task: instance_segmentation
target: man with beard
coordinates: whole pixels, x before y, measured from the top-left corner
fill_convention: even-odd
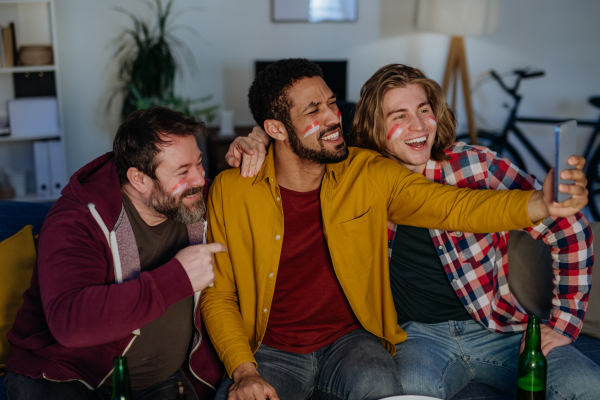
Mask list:
[[[451,230],[485,232],[528,227],[552,213],[570,216],[586,204],[565,208],[552,202],[552,187],[546,183],[543,192],[497,191],[474,191],[435,184],[373,151],[347,147],[343,139],[335,96],[323,81],[320,68],[306,59],[279,60],[258,75],[249,91],[250,108],[256,121],[273,140],[263,166],[253,179],[244,179],[237,170],[225,171],[217,177],[210,191],[208,206],[208,240],[226,243],[227,252],[215,256],[215,285],[204,293],[201,306],[208,332],[228,374],[217,392],[216,399],[302,399],[311,398],[375,399],[400,394],[401,388],[392,356],[405,335],[398,325],[389,283],[387,251],[386,221]],[[577,187],[578,194],[586,189]]]
[[[134,112],[118,129],[113,145],[113,152],[101,156],[76,172],[47,216],[40,233],[37,258],[30,287],[24,294],[24,302],[8,335],[10,354],[6,364],[5,382],[10,399],[105,399],[110,397],[114,357],[126,354],[134,397],[140,399],[163,399],[173,397],[178,381],[188,387],[188,398],[198,399],[182,367],[189,368],[201,384],[215,386],[221,378],[222,369],[208,340],[200,340],[202,328],[198,303],[201,291],[214,281],[213,253],[225,251],[221,243],[203,244],[205,225],[203,219],[207,189],[196,137],[205,132],[204,124],[176,112],[161,107]]]

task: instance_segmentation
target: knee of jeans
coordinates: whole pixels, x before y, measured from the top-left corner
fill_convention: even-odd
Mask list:
[[[362,394],[355,398],[382,398],[402,394],[402,387],[396,374],[383,374],[379,376],[375,376],[368,374],[358,374],[353,376],[350,384],[349,393],[352,393],[353,399],[358,393]]]
[[[414,374],[405,374],[407,373],[401,375],[399,380],[402,388],[402,395],[413,395],[428,396],[438,398],[445,398],[445,388],[440,383],[439,379],[434,378],[434,377],[416,373]]]

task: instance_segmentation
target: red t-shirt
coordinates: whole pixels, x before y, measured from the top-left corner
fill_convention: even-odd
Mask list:
[[[267,327],[262,343],[280,350],[303,354],[311,353],[322,347],[330,344],[345,334],[361,327],[350,306],[335,273],[323,231],[319,196],[320,188],[309,192],[294,192],[280,186],[281,197],[284,215],[284,234],[275,290]]]

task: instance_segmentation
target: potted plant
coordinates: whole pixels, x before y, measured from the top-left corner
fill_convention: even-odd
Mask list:
[[[147,22],[141,19],[131,12],[121,7],[115,7],[116,10],[128,16],[133,23],[133,28],[125,29],[116,40],[117,48],[114,55],[119,64],[118,75],[119,86],[109,101],[109,106],[115,95],[122,94],[123,98],[121,117],[125,118],[133,111],[153,106],[162,106],[174,109],[207,122],[211,122],[216,116],[217,105],[201,108],[194,108],[194,105],[210,100],[212,96],[195,99],[187,99],[174,94],[174,83],[176,74],[183,70],[178,62],[176,51],[181,51],[179,59],[185,59],[191,72],[195,71],[196,65],[192,52],[185,43],[172,34],[171,22],[173,19],[172,12],[174,0],[168,0],[164,6],[162,0],[154,0],[154,2],[144,1],[145,5],[151,9],[155,17],[153,22]],[[194,30],[186,26],[186,30]]]

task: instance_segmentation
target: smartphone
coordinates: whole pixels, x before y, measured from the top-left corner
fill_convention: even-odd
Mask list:
[[[572,166],[567,163],[568,158],[576,154],[577,146],[577,124],[576,120],[568,120],[557,125],[555,129],[555,145],[556,149],[555,156],[555,174],[554,197],[557,202],[562,202],[572,197],[571,194],[559,192],[558,188],[559,184],[574,184],[574,180],[560,179],[560,173],[564,170],[571,169],[575,169],[575,166]]]

